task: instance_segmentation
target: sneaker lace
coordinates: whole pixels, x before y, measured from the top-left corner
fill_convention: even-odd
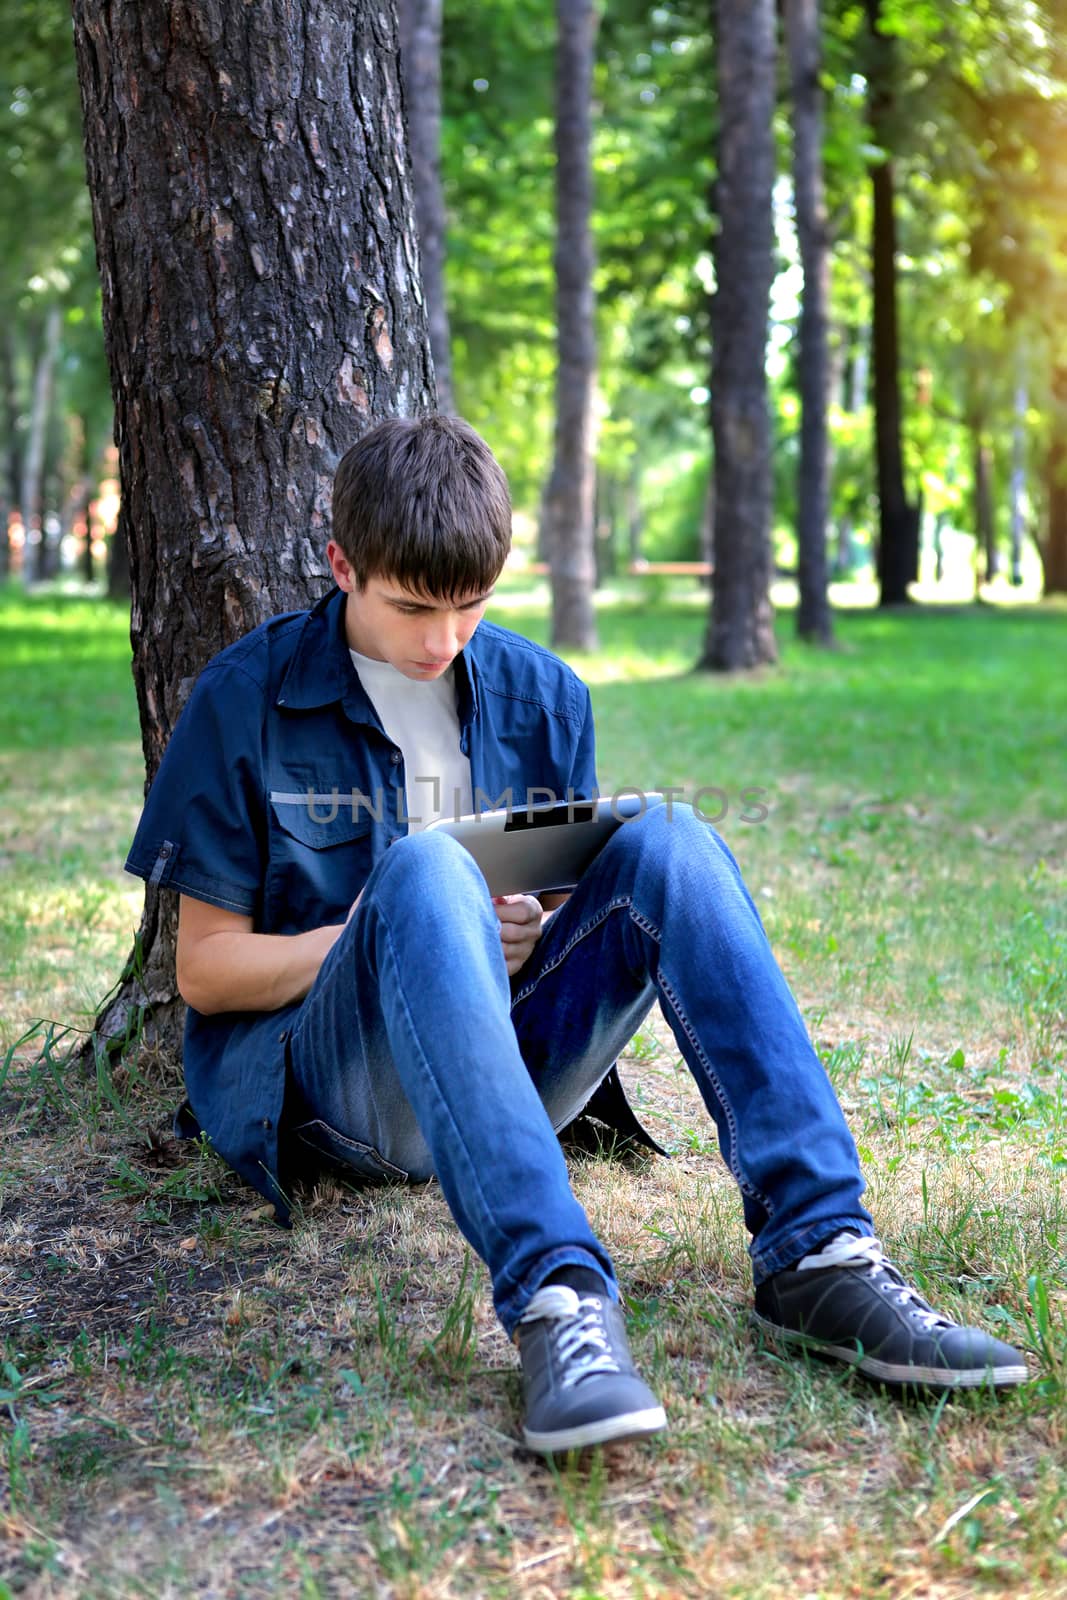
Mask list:
[[[603,1314],[602,1302],[597,1296],[583,1295],[566,1285],[546,1285],[536,1292],[520,1320],[524,1323],[541,1320],[557,1323],[549,1332],[562,1373],[561,1387],[569,1388],[593,1373],[617,1373],[622,1370],[613,1353]]]
[[[798,1270],[859,1265],[865,1265],[873,1282],[927,1332],[939,1328],[950,1328],[955,1326],[951,1319],[933,1309],[905,1279],[885,1254],[882,1245],[876,1237],[843,1233],[836,1236],[817,1252],[801,1259],[797,1264]]]

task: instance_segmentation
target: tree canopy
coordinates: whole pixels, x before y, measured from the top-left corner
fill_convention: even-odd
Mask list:
[[[839,571],[870,551],[878,527],[869,386],[872,309],[870,167],[884,156],[893,160],[898,275],[903,477],[930,530],[939,518],[978,535],[983,493],[986,542],[1007,549],[1014,508],[1041,542],[1054,588],[1057,491],[1067,423],[1067,57],[1064,0],[879,0],[877,34],[890,44],[891,91],[875,124],[870,117],[875,54],[871,0],[836,0],[823,6],[824,171],[830,252],[830,531]],[[602,7],[594,79],[592,163],[595,187],[598,519],[621,550],[640,520],[643,555],[692,561],[705,552],[714,261],[718,219],[713,7],[614,0]],[[551,456],[554,421],[554,12],[547,0],[445,0],[442,52],[441,168],[447,217],[446,298],[451,327],[456,409],[487,434],[509,472],[517,505],[535,520]],[[4,503],[17,505],[48,307],[58,305],[63,319],[44,457],[45,499],[58,513],[86,457],[96,459],[110,423],[69,19],[43,0],[0,0],[6,46],[0,86],[0,299],[7,327],[0,385]],[[788,75],[780,48],[774,201],[776,268],[768,358],[773,434],[773,532],[778,565],[795,563],[800,425],[798,348],[800,260],[792,199]]]

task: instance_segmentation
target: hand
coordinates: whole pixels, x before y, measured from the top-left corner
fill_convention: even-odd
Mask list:
[[[493,903],[501,923],[501,938],[509,977],[517,973],[528,959],[541,935],[543,912],[541,905],[533,896],[516,894],[494,897]]]

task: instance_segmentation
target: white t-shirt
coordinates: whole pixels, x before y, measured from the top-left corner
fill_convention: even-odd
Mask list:
[[[439,678],[424,682],[410,679],[387,662],[372,659],[350,649],[353,664],[389,738],[400,748],[404,761],[406,810],[411,834],[439,818],[473,813],[473,799],[469,759],[459,750],[460,731],[455,692],[455,669],[453,664]]]

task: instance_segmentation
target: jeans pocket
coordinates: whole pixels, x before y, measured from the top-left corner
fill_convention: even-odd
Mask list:
[[[372,1146],[346,1136],[321,1119],[316,1119],[294,1126],[292,1133],[304,1146],[326,1160],[344,1168],[349,1173],[373,1183],[406,1183],[410,1181],[408,1173],[387,1160]]]

